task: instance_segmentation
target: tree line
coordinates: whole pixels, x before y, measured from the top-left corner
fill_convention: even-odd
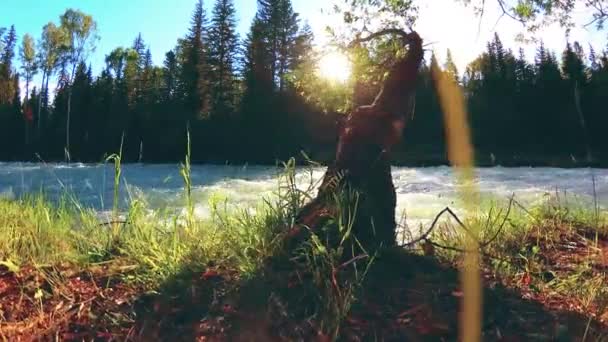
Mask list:
[[[0,30],[0,160],[42,160],[97,162],[121,150],[125,161],[172,162],[182,159],[186,149],[186,131],[190,132],[192,143],[192,161],[200,162],[270,163],[299,155],[302,150],[315,160],[328,161],[332,158],[339,115],[355,105],[369,103],[378,90],[387,51],[368,49],[352,50],[353,74],[348,84],[336,84],[315,73],[319,52],[313,49],[313,34],[293,10],[290,0],[258,0],[258,10],[245,38],[237,35],[235,8],[232,0],[216,0],[209,17],[199,0],[195,7],[188,32],[165,57],[162,65],[153,65],[151,53],[140,33],[130,47],[118,47],[105,56],[105,66],[99,75],[94,75],[87,61],[99,38],[93,16],[71,8],[60,16],[58,24],[48,23],[37,40],[27,33],[18,45],[15,27]],[[432,75],[437,72],[449,73],[466,94],[475,147],[481,161],[539,164],[551,159],[584,160],[589,155],[596,160],[608,155],[608,140],[601,135],[608,126],[608,112],[603,102],[608,94],[608,50],[597,52],[576,42],[569,44],[559,57],[540,43],[533,63],[528,62],[521,49],[516,53],[505,48],[497,34],[483,54],[469,64],[463,74],[459,73],[448,50],[445,64],[440,66],[433,54],[422,67],[416,100],[415,116],[406,129],[404,141],[395,153],[397,162],[412,164],[446,163],[443,119]],[[42,85],[32,86],[33,76],[42,75]],[[56,89],[49,89],[49,79],[56,80]],[[25,84],[25,94],[20,93],[20,84]],[[15,58],[20,60],[20,69],[16,69]]]
[[[403,149],[420,149],[422,155],[445,154],[441,112],[432,80],[433,69],[448,73],[461,87],[466,97],[471,129],[479,164],[499,163],[517,165],[556,165],[571,166],[587,164],[606,165],[608,154],[608,141],[604,133],[608,128],[608,47],[600,53],[596,52],[590,44],[586,50],[579,42],[568,42],[560,56],[548,50],[541,41],[537,46],[533,62],[529,62],[521,48],[516,52],[505,48],[497,33],[483,53],[468,65],[461,77],[448,50],[444,65],[439,66],[434,54],[422,71],[423,77],[417,97],[417,115],[406,133]]]

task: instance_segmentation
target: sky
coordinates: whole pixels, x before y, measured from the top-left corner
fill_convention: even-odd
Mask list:
[[[183,37],[187,32],[196,0],[172,0],[168,1],[152,0],[0,0],[0,27],[15,25],[19,38],[28,33],[38,38],[44,25],[50,21],[58,22],[59,15],[69,8],[77,8],[93,16],[98,24],[99,40],[95,51],[88,59],[96,76],[104,66],[105,55],[118,46],[131,46],[134,39],[141,32],[145,42],[150,46],[154,63],[162,65],[165,53],[174,47],[178,38]],[[487,1],[485,13],[481,20],[474,16],[473,9],[453,0],[421,1],[419,19],[415,27],[425,41],[434,43],[429,47],[435,51],[440,62],[444,60],[447,48],[451,49],[455,62],[462,74],[467,64],[480,54],[495,32],[499,33],[505,46],[516,51],[520,46],[524,47],[527,57],[533,59],[535,46],[515,42],[515,36],[524,30],[520,24],[507,17],[500,18],[500,10],[495,1]],[[292,0],[294,9],[303,21],[307,21],[314,31],[317,45],[322,45],[328,40],[324,32],[326,25],[337,25],[341,19],[325,14],[332,4],[332,0]],[[570,41],[580,41],[587,52],[590,43],[598,52],[606,48],[607,32],[598,32],[593,28],[584,29],[579,25],[572,31]],[[234,0],[237,11],[238,31],[242,38],[246,35],[257,7],[256,0]],[[563,29],[556,25],[544,29],[535,36],[543,40],[548,48],[561,53],[566,43]],[[580,25],[588,18],[585,9],[575,9],[574,16]],[[213,1],[207,0],[205,6],[209,18]],[[39,74],[33,83],[40,80]]]

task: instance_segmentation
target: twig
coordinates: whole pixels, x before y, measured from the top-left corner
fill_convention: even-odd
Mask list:
[[[477,240],[477,237],[473,234],[453,211],[449,208],[447,208],[448,213],[453,217],[463,230],[464,230],[472,237]]]
[[[505,6],[504,0],[497,0],[498,3],[501,9],[503,15],[506,15],[512,19],[518,21],[524,25],[526,25],[525,24],[524,20],[513,15],[509,12]]]
[[[481,242],[475,236],[452,210],[448,207],[445,208],[437,214],[429,228],[418,238],[405,244],[402,244],[398,247],[406,247],[411,246],[423,240],[429,242],[435,246],[446,249],[450,249],[462,252],[466,252],[466,250],[458,249],[458,248],[439,245],[429,240],[428,237],[434,229],[439,219],[443,214],[447,213],[454,218],[461,228],[467,232],[472,237],[477,240],[480,248],[486,247],[496,239],[504,229],[504,227],[509,217],[514,203],[516,203],[514,196],[511,196],[504,218],[498,229],[495,233],[489,240]],[[501,217],[499,213],[497,217]],[[489,221],[488,217],[488,220],[487,225]]]
[[[513,196],[512,196],[509,202],[508,209],[507,207],[507,211],[505,214],[504,219],[500,226],[497,230],[493,237],[486,241],[479,245],[482,248],[487,246],[491,243],[496,239],[503,230],[504,226],[507,221],[511,211],[512,205],[514,200]]]
[[[369,257],[369,255],[367,254],[361,254],[363,255],[359,255],[339,265],[337,269],[341,269],[346,267],[351,264],[359,260],[364,259]]]
[[[424,240],[428,237],[435,227],[436,224],[441,216],[450,210],[448,206],[441,211],[437,214],[429,228],[422,235],[416,239],[407,243],[401,245],[398,247],[406,247],[411,246],[419,242]]]
[[[126,220],[114,220],[112,221],[108,221],[99,223],[98,226],[102,226],[118,224],[129,224],[130,222]]]

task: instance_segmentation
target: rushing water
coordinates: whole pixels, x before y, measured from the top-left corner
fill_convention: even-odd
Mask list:
[[[72,194],[80,203],[102,211],[112,207],[114,174],[113,165],[6,163],[0,163],[0,197],[16,198],[23,195],[42,192],[54,200],[67,193]],[[595,175],[595,191],[597,200],[602,207],[608,207],[608,169],[511,168],[496,167],[477,169],[478,186],[485,200],[504,200],[513,193],[520,202],[529,203],[543,200],[547,195],[559,192],[562,197],[572,202],[591,201],[594,191],[591,174]],[[197,204],[195,212],[202,217],[208,215],[209,199],[226,198],[229,204],[239,208],[253,207],[265,198],[271,201],[278,186],[279,169],[265,166],[226,166],[194,165],[192,169],[193,196]],[[447,205],[458,211],[457,186],[452,169],[448,167],[436,167],[416,168],[397,167],[392,170],[397,194],[397,207],[398,221],[405,212],[409,222],[426,221]],[[135,198],[143,200],[152,208],[180,208],[184,205],[183,184],[177,165],[146,165],[132,164],[123,166],[120,198],[123,204]],[[319,180],[323,176],[324,168],[312,169],[299,169],[297,179],[300,187],[306,188],[311,181]]]

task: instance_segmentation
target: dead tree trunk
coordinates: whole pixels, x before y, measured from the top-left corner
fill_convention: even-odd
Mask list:
[[[340,214],[335,197],[346,192],[356,193],[356,213],[351,232],[368,252],[396,245],[396,227],[395,216],[396,196],[391,174],[390,151],[400,140],[404,128],[412,114],[415,89],[419,68],[423,55],[421,37],[415,32],[407,34],[401,30],[385,30],[355,41],[354,43],[364,42],[386,34],[398,34],[409,47],[408,53],[391,67],[380,91],[372,104],[355,108],[348,116],[339,134],[339,140],[334,163],[329,166],[316,198],[303,208],[287,237],[289,243],[300,240],[306,236],[308,231],[316,231],[322,228],[326,221]]]

